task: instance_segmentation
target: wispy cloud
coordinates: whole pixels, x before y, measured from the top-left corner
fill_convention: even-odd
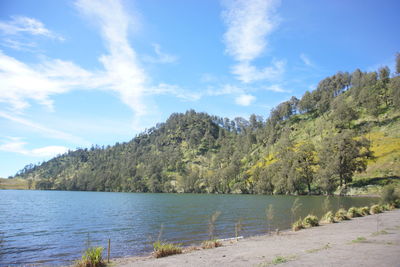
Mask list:
[[[281,93],[288,93],[292,91],[284,89],[281,85],[277,84],[272,84],[274,85],[267,86],[266,85],[265,90]]]
[[[15,123],[17,123],[26,127],[26,131],[32,131],[40,133],[48,137],[55,139],[66,141],[74,144],[83,145],[90,145],[90,143],[81,138],[68,133],[50,128],[21,117],[19,116],[12,115],[2,111],[0,111],[0,117],[11,121]]]
[[[160,45],[155,43],[151,45],[152,46],[154,50],[155,56],[151,56],[147,55],[144,56],[143,59],[145,62],[154,63],[159,63],[163,64],[168,63],[173,63],[177,62],[178,58],[177,56],[166,53],[162,50]]]
[[[226,45],[226,52],[237,61],[236,65],[232,67],[232,73],[236,75],[237,79],[245,83],[263,80],[271,80],[281,76],[284,71],[284,61],[276,61],[270,66],[259,69],[251,63],[252,61],[261,56],[267,48],[268,44],[266,37],[276,28],[279,20],[276,14],[276,9],[279,4],[279,0],[237,0],[224,2],[225,9],[222,13],[223,19],[227,27],[227,31],[224,35],[224,41]]]
[[[235,103],[242,106],[248,106],[252,104],[256,99],[256,97],[252,95],[248,94],[241,94],[235,98]]]
[[[93,74],[75,65],[71,62],[56,60],[46,61],[40,64],[30,65],[24,63],[4,54],[0,50],[0,78],[1,82],[0,87],[0,102],[8,103],[10,108],[15,112],[19,112],[30,106],[29,101],[32,100],[40,104],[45,105],[48,109],[53,109],[53,103],[49,96],[56,94],[64,93],[84,84],[87,87],[95,87],[96,79],[93,79]]]
[[[248,62],[241,62],[236,65],[232,67],[232,73],[236,75],[239,80],[245,83],[250,83],[255,81],[266,80],[272,81],[281,79],[283,74],[285,70],[285,61],[273,61],[271,66],[265,67],[260,69]]]
[[[305,65],[309,67],[313,67],[314,65],[314,64],[311,60],[306,54],[302,53],[301,55],[300,53],[300,58]]]
[[[68,151],[68,148],[63,146],[47,146],[34,149],[28,149],[26,148],[27,142],[22,141],[22,139],[17,137],[10,137],[6,139],[8,140],[1,140],[0,143],[0,151],[2,151],[16,153],[28,156],[39,157],[50,157],[62,154]]]
[[[36,51],[37,45],[36,40],[33,39],[33,37],[42,37],[60,41],[64,41],[64,37],[46,28],[44,24],[40,21],[34,18],[27,17],[23,16],[12,16],[11,20],[5,21],[0,21],[0,36],[2,40],[0,43],[3,46],[11,48],[16,50],[34,52]]]
[[[0,21],[0,31],[2,34],[9,35],[30,34],[31,35],[42,36],[54,39],[64,40],[64,38],[46,28],[44,24],[40,21],[36,19],[28,17],[22,16],[15,16],[9,21]]]
[[[99,27],[103,40],[108,51],[108,54],[102,55],[99,60],[104,66],[106,78],[109,80],[108,88],[118,93],[123,103],[129,106],[135,113],[138,117],[146,113],[146,107],[141,99],[146,89],[145,85],[148,79],[146,74],[140,65],[136,53],[129,43],[128,38],[128,29],[133,26],[133,20],[126,12],[120,1],[110,1],[102,0],[98,1],[82,0],[76,1],[76,7],[96,25]]]

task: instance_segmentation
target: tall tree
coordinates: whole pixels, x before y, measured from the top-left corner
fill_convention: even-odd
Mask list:
[[[329,137],[324,140],[319,154],[321,167],[324,175],[328,175],[325,179],[334,180],[338,180],[340,187],[345,186],[352,181],[353,174],[357,171],[362,171],[366,169],[368,159],[372,157],[372,153],[370,150],[370,143],[367,139],[363,138],[356,140],[352,131],[346,130],[331,137]]]

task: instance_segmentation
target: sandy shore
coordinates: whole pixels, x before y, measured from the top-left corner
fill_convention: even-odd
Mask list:
[[[268,266],[276,264],[280,266],[374,266],[400,266],[400,209],[397,210],[364,217],[338,223],[325,225],[296,232],[284,232],[279,235],[251,237],[237,242],[225,242],[223,247],[213,249],[192,251],[192,252],[158,259],[151,257],[140,257],[116,259],[112,266],[247,266]]]

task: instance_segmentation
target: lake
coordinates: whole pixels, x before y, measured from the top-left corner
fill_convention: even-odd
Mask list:
[[[106,247],[109,237],[111,241],[111,257],[120,257],[146,254],[152,251],[152,244],[158,237],[161,229],[161,240],[179,243],[184,245],[199,244],[208,237],[208,222],[211,215],[216,211],[222,212],[216,222],[215,235],[219,238],[235,237],[235,225],[240,219],[244,229],[239,235],[250,236],[265,233],[268,228],[288,229],[291,224],[291,207],[296,197],[292,196],[187,194],[159,194],[53,191],[0,190],[0,265],[23,264],[62,265],[70,264],[73,260],[79,259],[88,244]],[[302,207],[298,214],[303,217],[310,213],[320,216],[324,213],[324,201],[326,197],[318,196],[299,196]],[[363,206],[377,202],[377,198],[343,197],[330,197],[331,209],[335,210],[340,207]],[[266,209],[270,203],[274,207],[274,216],[271,222],[266,222]]]

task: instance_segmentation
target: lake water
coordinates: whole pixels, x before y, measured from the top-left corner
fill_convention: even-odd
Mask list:
[[[241,220],[243,229],[240,235],[247,236],[265,233],[269,224],[271,228],[288,229],[291,223],[290,209],[296,197],[286,196],[242,195],[162,194],[119,193],[91,192],[49,191],[0,190],[0,266],[13,264],[22,265],[27,264],[64,265],[80,258],[89,241],[91,245],[107,247],[108,238],[111,238],[111,257],[118,257],[147,254],[152,251],[152,243],[156,240],[163,224],[161,240],[179,243],[184,245],[197,244],[208,238],[208,220],[215,211],[222,211],[216,222],[215,235],[219,238],[235,237],[235,223]],[[303,217],[309,213],[321,216],[324,211],[323,205],[325,197],[315,196],[299,196],[302,207],[298,215]],[[330,197],[331,209],[338,209],[339,207],[362,206],[377,202],[375,198]],[[266,208],[272,203],[275,212],[272,222],[266,222]]]

